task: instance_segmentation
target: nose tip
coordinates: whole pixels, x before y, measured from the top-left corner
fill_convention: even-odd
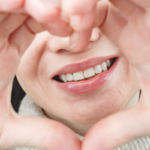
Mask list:
[[[85,51],[85,47],[86,49],[90,41],[91,42],[96,42],[99,38],[101,34],[100,35],[100,31],[99,28],[94,28],[91,34],[91,31],[87,32],[89,31],[81,33],[78,35],[76,35],[75,33],[74,38],[76,38],[77,42],[76,41],[74,46],[74,44],[70,45],[70,39],[71,41],[70,37],[61,37],[53,36],[53,39],[52,37],[49,43],[49,46],[52,52],[56,52],[55,53],[59,51],[60,50],[64,49],[70,52],[75,53],[79,53]],[[87,40],[90,39],[89,41]]]

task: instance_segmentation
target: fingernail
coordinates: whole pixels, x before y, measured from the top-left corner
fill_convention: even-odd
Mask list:
[[[75,43],[71,45],[70,44],[70,49],[73,50],[74,50],[75,46],[76,48],[76,43]]]
[[[78,35],[75,31],[71,36],[70,41],[71,44],[77,41],[79,36]]]
[[[79,39],[79,35],[75,32],[71,35],[70,40],[70,47],[71,49],[75,47],[77,42],[75,42]]]
[[[61,10],[61,19],[67,22],[69,22],[69,17],[67,17],[67,15],[63,12]]]
[[[71,28],[69,25],[67,29],[69,32],[73,32],[72,28]]]
[[[93,42],[98,40],[100,36],[100,30],[98,28],[94,28],[92,31],[92,35],[91,36],[90,41]]]
[[[81,17],[80,15],[73,15],[75,16],[71,16],[70,19],[70,25],[75,25],[80,23]]]

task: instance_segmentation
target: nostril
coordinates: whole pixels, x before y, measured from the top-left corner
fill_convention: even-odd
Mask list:
[[[68,46],[70,42],[70,38],[68,37],[59,37],[55,36],[49,41],[48,45],[51,51],[55,53],[57,53],[59,51],[66,49],[68,49]]]
[[[69,50],[61,49],[56,52],[59,54],[67,54],[71,53]]]

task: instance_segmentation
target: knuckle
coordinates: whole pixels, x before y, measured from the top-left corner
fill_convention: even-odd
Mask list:
[[[59,141],[59,136],[61,139],[61,136],[62,132],[60,128],[60,124],[54,121],[52,121],[48,126],[46,130],[46,134],[41,141],[41,146],[46,149],[48,148],[51,149],[55,149],[55,148],[57,149]],[[56,137],[57,134],[58,134],[60,135]]]

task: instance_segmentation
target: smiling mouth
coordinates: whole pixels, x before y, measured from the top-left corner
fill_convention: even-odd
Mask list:
[[[69,73],[58,75],[56,75],[53,79],[59,82],[63,83],[70,82],[74,82],[78,81],[79,83],[79,81],[88,80],[98,75],[103,73],[104,72],[108,71],[114,63],[116,61],[116,57],[115,57],[111,59],[109,59],[106,61],[100,64],[96,64],[98,65],[92,67],[85,70],[82,70],[77,72]]]

